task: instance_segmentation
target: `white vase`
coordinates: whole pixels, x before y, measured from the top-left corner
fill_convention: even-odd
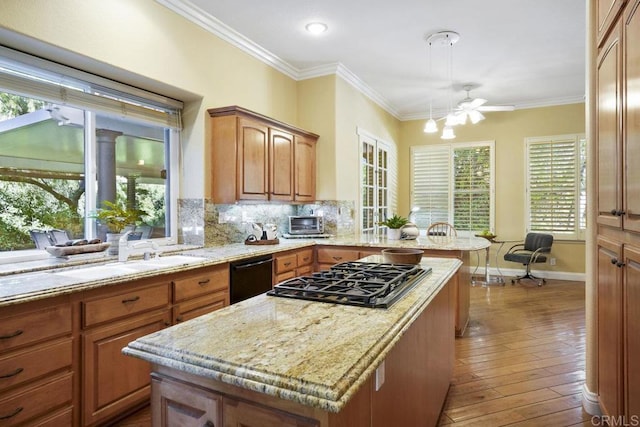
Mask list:
[[[395,229],[388,228],[387,231],[387,238],[390,240],[397,240],[401,239],[401,228]]]

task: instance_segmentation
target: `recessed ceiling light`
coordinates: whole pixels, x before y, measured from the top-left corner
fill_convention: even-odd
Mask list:
[[[308,32],[315,35],[323,33],[327,31],[328,27],[326,24],[319,22],[314,22],[307,24],[305,27]]]

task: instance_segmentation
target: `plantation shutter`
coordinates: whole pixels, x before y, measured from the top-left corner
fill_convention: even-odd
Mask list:
[[[454,188],[453,194],[454,214],[453,224],[457,228],[463,230],[490,230],[491,182],[491,154],[489,146],[475,146],[477,147],[454,148],[454,174],[453,178]]]
[[[581,196],[582,179],[581,162],[581,147],[577,137],[559,138],[540,140],[527,140],[528,168],[528,230],[553,234],[557,237],[576,240],[579,236],[580,222],[584,223],[580,215],[580,206],[585,205],[585,198]]]
[[[450,147],[446,145],[436,145],[438,146],[412,147],[412,184],[413,206],[417,206],[421,209],[413,215],[417,227],[425,228],[432,223],[441,221],[449,222],[449,194],[451,170],[451,162]]]

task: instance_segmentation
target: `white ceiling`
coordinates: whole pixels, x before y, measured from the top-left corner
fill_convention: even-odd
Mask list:
[[[454,105],[466,96],[462,85],[472,84],[471,96],[488,99],[487,105],[511,105],[522,108],[583,102],[585,90],[585,11],[586,0],[254,0],[156,0],[298,80],[333,73],[341,75],[397,117],[404,120],[428,117],[429,100],[433,99],[434,112],[446,111],[452,98]],[[450,49],[445,46],[431,46],[431,62],[426,35],[449,29],[460,34],[460,40]],[[311,21],[323,21],[330,29],[321,36],[312,36],[305,31],[304,26]],[[449,53],[452,57],[453,98],[448,73]]]

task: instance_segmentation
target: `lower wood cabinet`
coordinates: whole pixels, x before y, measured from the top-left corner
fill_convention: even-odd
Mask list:
[[[75,363],[72,333],[73,309],[67,298],[52,298],[47,300],[4,307],[0,316],[0,426],[26,425],[72,425],[73,419]],[[53,419],[71,421],[66,424],[47,424]]]
[[[310,273],[313,269],[313,249],[308,248],[290,251],[275,254],[273,259],[274,264],[273,273],[273,283],[274,285],[283,281]]]
[[[319,425],[317,421],[305,418],[274,409],[230,398],[224,398],[223,403],[223,411],[224,427],[235,427],[239,426],[246,427],[315,427]]]
[[[152,380],[152,405],[154,409],[152,416],[152,425],[158,427],[162,426],[171,427],[218,427],[222,425],[222,396],[218,394],[160,376],[154,374]]]
[[[170,325],[170,309],[138,316],[85,332],[82,337],[83,367],[82,395],[84,425],[93,425],[119,415],[128,409],[149,399],[150,393],[150,365],[142,360],[123,355],[121,351],[130,342],[138,338],[160,330]]]
[[[361,251],[356,248],[330,247],[316,247],[316,270],[319,271],[326,270],[337,263],[355,261],[359,259]]]

